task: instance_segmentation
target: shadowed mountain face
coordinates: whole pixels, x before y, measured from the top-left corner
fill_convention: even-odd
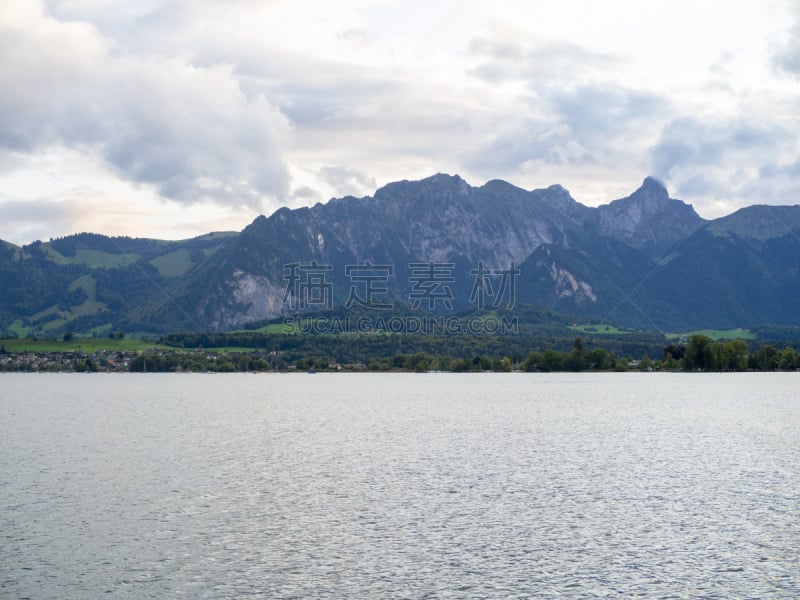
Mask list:
[[[669,198],[666,188],[655,179],[647,177],[639,189],[629,196],[598,208],[596,212],[599,233],[630,245],[644,250],[653,256],[658,256],[671,245],[684,239],[696,230],[703,222],[691,206],[680,201]]]
[[[378,190],[373,197],[347,197],[296,210],[280,209],[269,217],[260,216],[239,234],[220,234],[179,242],[132,240],[114,242],[119,252],[102,235],[90,242],[77,236],[22,248],[0,245],[0,274],[13,284],[0,289],[0,328],[19,331],[32,327],[57,332],[75,327],[112,327],[143,331],[222,330],[303,308],[302,285],[323,280],[325,297],[305,304],[344,304],[365,285],[378,292],[375,302],[417,303],[437,311],[476,308],[476,280],[486,271],[492,294],[499,298],[505,270],[515,267],[513,301],[647,328],[744,327],[762,324],[800,324],[800,315],[791,305],[798,292],[798,258],[800,254],[800,207],[755,206],[711,222],[702,220],[688,204],[671,198],[662,184],[649,177],[632,195],[595,209],[581,205],[561,186],[525,191],[499,179],[474,188],[459,177],[439,174],[423,180],[395,182]],[[25,290],[25,281],[52,282],[53,290],[36,303]],[[434,289],[442,294],[432,303],[421,291]]]

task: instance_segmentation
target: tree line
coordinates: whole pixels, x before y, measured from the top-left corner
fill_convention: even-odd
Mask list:
[[[789,371],[800,369],[800,356],[795,348],[787,346],[782,349],[770,343],[763,343],[753,352],[744,340],[715,341],[705,335],[691,335],[686,346],[671,344],[664,349],[663,366],[668,369],[681,369],[689,371],[743,371],[747,370],[766,371],[784,370]]]
[[[112,353],[95,361],[90,357],[63,360],[69,353],[50,353],[59,361],[20,360],[24,357],[41,357],[49,353],[14,353],[0,345],[0,370],[105,370],[105,359],[113,359],[118,363],[128,356],[128,370],[135,372],[232,372],[294,370],[442,371],[459,372],[493,371],[504,372],[519,370],[531,372],[582,371],[746,371],[800,370],[800,356],[795,348],[765,343],[752,348],[743,340],[715,341],[703,335],[692,335],[686,344],[670,344],[653,353],[624,354],[608,348],[587,345],[582,338],[572,338],[571,347],[552,347],[532,349],[502,343],[505,338],[499,337],[471,340],[459,337],[436,340],[429,339],[425,347],[406,336],[296,336],[280,336],[285,342],[294,341],[281,349],[270,349],[268,342],[260,348],[231,348],[224,350],[179,347],[145,352]]]
[[[715,341],[703,335],[692,335],[686,345],[671,344],[663,348],[662,357],[651,358],[647,352],[637,358],[600,347],[586,347],[582,338],[574,338],[570,350],[547,349],[519,353],[503,351],[486,353],[477,352],[459,356],[441,351],[442,346],[436,346],[434,351],[416,349],[369,355],[358,358],[336,354],[323,346],[304,347],[310,354],[297,353],[298,347],[288,351],[273,351],[267,354],[265,350],[228,353],[211,362],[202,357],[203,353],[180,351],[166,355],[140,356],[130,364],[132,371],[212,370],[216,371],[281,370],[292,368],[300,371],[342,369],[380,371],[508,372],[515,370],[538,372],[626,371],[630,370],[653,371],[768,371],[800,369],[800,355],[792,346],[781,349],[771,344],[762,344],[753,351],[743,340]]]

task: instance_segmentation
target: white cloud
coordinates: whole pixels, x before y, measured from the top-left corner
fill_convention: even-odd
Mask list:
[[[177,57],[167,60],[116,53],[113,43],[100,35],[90,24],[62,23],[46,15],[28,10],[20,19],[4,22],[2,35],[6,43],[0,46],[0,87],[6,91],[0,97],[0,143],[15,151],[36,153],[55,146],[87,148],[106,158],[124,180],[153,186],[165,198],[191,203],[212,199],[220,203],[260,209],[265,199],[282,200],[288,195],[289,181],[284,155],[293,135],[289,121],[262,95],[246,96],[227,66],[198,68]]]
[[[779,0],[737,5],[687,0],[657,2],[566,0],[555,4],[513,0],[483,3],[448,0],[346,0],[339,2],[272,0],[170,0],[7,0],[0,5],[0,202],[72,202],[98,227],[126,213],[131,203],[152,216],[127,219],[126,225],[160,222],[158,229],[175,238],[214,222],[244,223],[283,204],[297,206],[344,194],[363,195],[392,180],[422,178],[437,172],[459,173],[473,184],[500,177],[527,188],[562,183],[580,201],[595,204],[628,194],[649,172],[661,176],[688,201],[717,212],[753,202],[780,202],[797,179],[798,95],[792,69],[800,5]],[[68,156],[82,180],[56,169],[57,180],[44,188],[34,180],[55,153]],[[62,235],[75,224],[41,210],[38,235]],[[21,242],[22,235],[6,220],[0,234]]]
[[[475,38],[470,45],[470,51],[479,61],[479,66],[472,71],[475,75],[493,83],[501,83],[507,81],[522,81],[534,88],[554,82],[573,84],[577,80],[600,76],[604,71],[618,63],[618,59],[608,54],[596,53],[576,44],[564,42],[544,42],[533,46],[528,40],[495,36]]]
[[[22,162],[14,172],[4,178],[5,186],[0,189],[0,239],[20,244],[87,231],[107,234],[170,239],[188,238],[207,231],[240,230],[253,219],[252,212],[209,201],[195,203],[189,211],[184,203],[165,199],[118,178],[115,170],[100,157],[90,153],[62,147],[55,147]],[[21,198],[15,190],[27,190],[27,195]],[[180,215],[180,218],[164,218],[165,215]]]

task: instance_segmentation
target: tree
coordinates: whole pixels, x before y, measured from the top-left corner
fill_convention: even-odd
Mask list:
[[[723,358],[724,366],[719,367],[737,371],[743,371],[747,369],[748,363],[748,355],[749,353],[747,344],[742,340],[732,340],[726,344],[723,354]]]
[[[540,369],[545,372],[562,370],[562,354],[559,352],[548,348],[544,353],[541,360]]]
[[[682,345],[671,344],[664,348],[664,352],[663,359],[667,360],[668,356],[670,356],[677,361],[681,360],[684,358],[686,347]]]
[[[727,368],[725,353],[726,344],[721,341],[717,341],[712,345],[712,349],[714,368],[719,370],[723,370]]]
[[[71,332],[66,332],[68,333],[64,333],[63,337],[63,341],[68,342],[73,340],[74,336],[75,335]]]
[[[782,351],[780,356],[779,367],[782,370],[790,371],[800,368],[800,356],[794,348],[788,347]]]
[[[574,339],[573,346],[573,350],[565,356],[563,357],[562,366],[565,370],[574,371],[582,371],[585,367],[585,356],[582,339],[579,337]]]
[[[524,362],[523,367],[525,371],[531,372],[536,370],[541,362],[542,358],[541,353],[531,351],[527,356]]]
[[[765,371],[775,371],[779,366],[781,355],[780,351],[774,346],[770,344],[762,344],[753,356],[751,361],[754,369]]]
[[[417,372],[425,372],[429,370],[430,364],[429,358],[423,354],[421,357],[418,353],[417,355],[414,355],[416,359],[413,366],[413,370]]]
[[[688,344],[686,348],[684,359],[684,368],[687,370],[713,370],[714,364],[713,342],[709,337],[702,335],[695,334],[690,336]]]

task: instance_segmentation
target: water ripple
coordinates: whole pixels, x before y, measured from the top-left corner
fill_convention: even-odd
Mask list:
[[[796,374],[667,375],[655,374],[452,375],[186,376],[132,375],[85,377],[65,374],[1,376],[0,385],[0,597],[71,598],[132,596],[139,598],[532,598],[663,598],[800,597],[800,474],[795,455],[800,444],[800,409]]]

